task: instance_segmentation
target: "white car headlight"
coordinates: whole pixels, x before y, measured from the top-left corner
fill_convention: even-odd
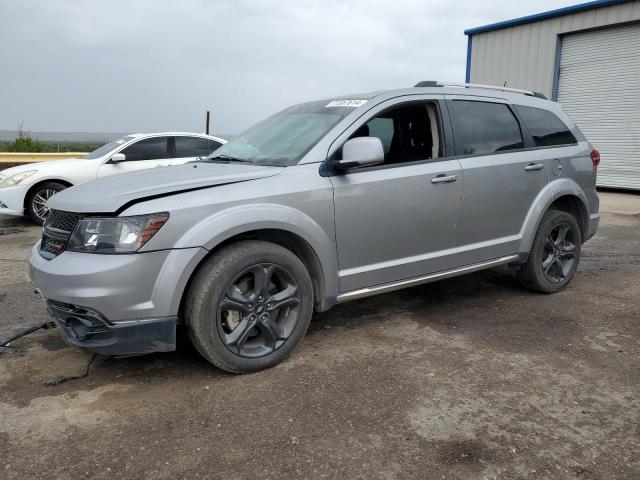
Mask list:
[[[25,180],[37,172],[37,170],[31,170],[12,175],[5,178],[0,181],[0,188],[13,187],[21,184]]]

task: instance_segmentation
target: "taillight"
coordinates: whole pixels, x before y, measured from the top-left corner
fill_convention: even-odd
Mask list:
[[[593,149],[590,155],[593,165],[594,168],[597,168],[599,166],[600,160],[600,153],[598,150],[594,149]]]

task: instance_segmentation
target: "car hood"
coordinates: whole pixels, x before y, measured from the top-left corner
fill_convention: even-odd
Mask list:
[[[5,178],[15,174],[27,171],[37,170],[38,172],[45,171],[54,171],[57,169],[69,167],[87,165],[88,160],[81,158],[70,158],[68,159],[54,160],[30,163],[20,165],[5,169],[0,171],[0,176],[5,177]]]
[[[48,201],[48,206],[53,209],[81,213],[116,213],[136,202],[183,192],[268,177],[280,173],[285,167],[261,166],[232,163],[227,164],[198,162],[179,166],[156,168],[116,175],[81,184],[58,193]]]

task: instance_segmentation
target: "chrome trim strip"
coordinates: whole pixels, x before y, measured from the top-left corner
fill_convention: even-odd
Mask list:
[[[513,262],[518,260],[519,256],[515,254],[496,259],[450,270],[435,273],[427,275],[365,288],[342,293],[337,296],[337,303],[339,303],[393,291],[405,288],[435,281],[481,270],[488,268]]]

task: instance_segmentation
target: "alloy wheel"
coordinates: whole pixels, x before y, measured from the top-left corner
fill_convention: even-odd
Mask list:
[[[281,347],[293,332],[300,316],[301,294],[297,281],[286,269],[276,264],[263,263],[246,268],[233,279],[226,287],[218,307],[216,326],[222,340],[227,348],[239,356],[252,358],[264,356]]]
[[[33,196],[32,203],[33,211],[37,217],[44,221],[49,213],[49,209],[46,205],[47,201],[54,195],[59,192],[53,189],[48,188],[39,191]]]
[[[576,249],[574,232],[567,223],[561,223],[553,228],[545,240],[542,258],[542,269],[544,274],[548,281],[555,284],[560,283],[566,279],[570,273],[575,262],[575,251]]]

